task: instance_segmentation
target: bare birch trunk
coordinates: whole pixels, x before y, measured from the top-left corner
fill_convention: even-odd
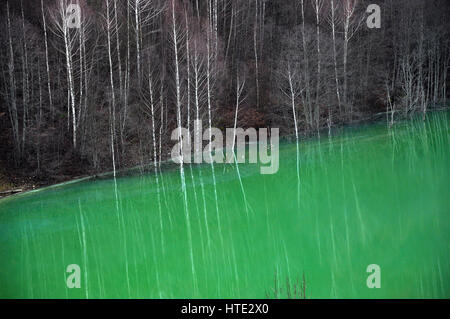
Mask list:
[[[23,105],[22,124],[22,136],[21,149],[21,153],[24,154],[27,131],[28,110],[29,96],[28,97],[29,91],[28,66],[28,59],[27,44],[25,28],[25,20],[22,1],[20,3],[21,8],[22,28],[22,36],[23,44],[22,48],[23,52],[22,57],[22,101]]]
[[[172,8],[172,32],[174,49],[175,63],[175,77],[176,93],[177,123],[179,130],[182,126],[181,111],[181,86],[179,64],[179,52],[178,47],[179,35],[179,31],[177,30],[175,10],[175,0],[171,0]],[[180,147],[180,174],[181,178],[184,207],[187,226],[188,232],[188,237],[190,252],[191,269],[194,280],[194,286],[196,289],[196,281],[195,268],[193,256],[192,239],[189,213],[187,193],[184,168],[183,163],[184,160],[182,136],[181,131],[180,131],[178,136],[178,140]]]
[[[311,95],[310,85],[309,70],[309,66],[308,51],[306,41],[305,23],[304,0],[301,0],[301,5],[302,27],[302,42],[303,48],[304,70],[305,85],[306,97],[306,104],[304,105],[306,117],[305,120],[309,128],[312,128],[313,124],[312,114]]]
[[[7,2],[7,22],[8,28],[9,50],[9,61],[8,65],[9,83],[9,92],[10,96],[9,111],[10,118],[13,130],[13,134],[15,150],[15,159],[17,164],[21,156],[20,151],[20,141],[19,134],[18,115],[17,111],[16,90],[16,86],[14,72],[15,72],[14,63],[14,54],[12,42],[11,25],[10,13],[9,6],[9,2]]]
[[[331,22],[332,31],[333,47],[333,57],[335,76],[336,94],[338,102],[338,106],[340,117],[342,114],[340,90],[338,71],[337,60],[336,39],[336,11],[337,9],[335,5],[334,0],[331,0],[331,15],[332,13]]]
[[[54,111],[52,94],[51,85],[50,71],[49,62],[48,43],[47,32],[47,26],[46,21],[43,4],[43,0],[41,0],[41,10],[43,22],[44,34],[45,54],[46,58],[46,62],[47,82],[47,87],[48,91],[49,101],[50,112],[52,116],[53,119],[54,116]]]
[[[113,27],[110,16],[110,0],[106,0],[106,4],[107,14],[106,12],[107,34],[108,56],[110,76],[111,96],[110,112],[111,116],[110,121],[110,128],[111,150],[112,157],[113,171],[114,177],[116,177],[116,172],[115,149],[115,105],[116,101],[115,96],[115,90],[113,74],[112,52],[111,41],[111,31]]]
[[[323,0],[315,0],[314,5],[315,14],[316,20],[316,33],[317,55],[317,75],[316,90],[315,113],[314,111],[315,118],[315,122],[317,132],[319,132],[320,126],[320,92],[321,70],[321,61],[320,38],[320,11],[323,5]]]
[[[258,57],[257,40],[258,12],[258,0],[255,0],[255,15],[253,41],[254,39],[254,48],[255,64],[255,68],[256,88],[256,108],[260,109],[259,108],[260,104],[259,83],[259,74]]]

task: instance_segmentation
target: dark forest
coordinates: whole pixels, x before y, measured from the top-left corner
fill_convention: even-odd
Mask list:
[[[0,159],[4,170],[17,175],[32,176],[35,180],[57,181],[76,176],[137,166],[167,159],[171,145],[170,133],[177,125],[177,111],[184,127],[192,128],[194,119],[201,118],[204,124],[224,128],[233,126],[235,111],[239,107],[238,125],[242,127],[279,127],[283,136],[324,134],[334,128],[377,117],[385,118],[390,124],[419,112],[425,118],[428,110],[445,107],[448,96],[448,71],[450,59],[450,39],[445,20],[450,16],[450,2],[443,0],[397,0],[375,1],[381,7],[381,24],[379,28],[369,28],[367,7],[374,1],[359,0],[215,0],[210,1],[156,0],[89,0],[71,1],[81,6],[81,28],[70,28],[63,21],[69,1],[32,0],[28,1],[10,0],[1,3],[0,66],[0,108],[1,144]]]

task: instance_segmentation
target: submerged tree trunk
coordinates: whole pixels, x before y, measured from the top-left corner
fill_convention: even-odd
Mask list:
[[[180,39],[180,32],[177,27],[176,21],[175,4],[175,0],[171,0],[172,22],[172,35],[174,54],[175,77],[176,95],[176,104],[177,124],[179,129],[178,140],[180,147],[180,173],[184,207],[185,214],[188,232],[188,239],[190,251],[191,270],[194,278],[196,278],[195,264],[194,263],[193,253],[192,240],[188,202],[186,185],[184,167],[184,154],[182,137],[181,130],[182,126],[181,111],[181,92],[180,69],[178,42]],[[194,289],[196,289],[196,284],[194,281]]]

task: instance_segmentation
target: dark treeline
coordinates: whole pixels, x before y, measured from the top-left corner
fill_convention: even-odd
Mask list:
[[[448,84],[447,73],[450,60],[449,30],[444,20],[450,16],[450,6],[446,0],[212,0],[9,0],[0,6],[0,62],[0,94],[1,159],[12,167],[42,176],[71,175],[128,167],[166,158],[172,144],[171,131],[180,124],[192,131],[194,118],[201,117],[204,126],[231,127],[236,123],[240,127],[279,127],[282,134],[299,134],[353,122],[383,112],[390,123],[418,111],[425,116],[428,109],[445,104]],[[68,3],[78,3],[81,8],[81,28],[69,28],[64,20]],[[366,8],[374,1],[381,7],[381,28],[369,29],[366,24]]]

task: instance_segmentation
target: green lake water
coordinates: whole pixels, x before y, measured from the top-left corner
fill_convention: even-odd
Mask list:
[[[186,214],[179,170],[165,170],[159,177],[159,189],[154,174],[83,181],[9,197],[0,201],[0,298],[244,298],[289,297],[305,281],[306,298],[450,298],[450,245],[449,113],[442,112],[429,115],[426,122],[416,120],[400,123],[389,129],[382,123],[349,128],[324,137],[299,142],[299,157],[296,143],[280,144],[280,170],[274,175],[260,175],[258,164],[239,164],[242,185],[234,164],[215,164],[217,207],[210,165],[194,166],[185,166],[188,209]],[[66,267],[75,263],[81,268],[81,288],[68,289]],[[381,288],[368,289],[366,268],[371,264],[378,264],[381,270]]]

